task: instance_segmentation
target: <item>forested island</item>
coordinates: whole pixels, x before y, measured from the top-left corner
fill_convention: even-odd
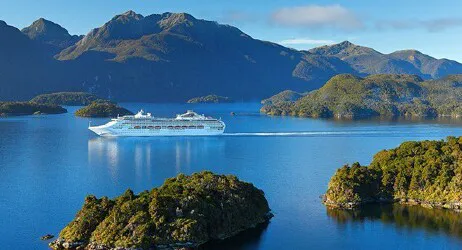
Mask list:
[[[95,101],[103,99],[95,95],[90,93],[82,92],[60,92],[56,93],[45,94],[39,95],[30,100],[33,102],[43,104],[63,105],[66,106],[85,106],[90,104]]]
[[[0,102],[0,116],[13,116],[30,115],[37,114],[35,115],[44,114],[58,114],[65,113],[68,111],[62,107],[57,105],[41,104],[30,102]]]
[[[119,115],[121,116],[128,115],[132,115],[134,114],[130,111],[114,103],[106,101],[96,101],[91,103],[91,104],[76,111],[75,114],[76,116],[87,117],[115,117]]]
[[[370,165],[366,167],[356,163],[351,166],[346,165],[336,171],[329,183],[328,188],[323,200],[327,206],[341,208],[354,208],[367,203],[397,202],[420,205],[427,207],[437,207],[458,210],[462,209],[462,167],[460,163],[462,156],[462,137],[448,137],[447,140],[433,141],[423,141],[417,142],[413,141],[405,142],[395,149],[381,151],[375,155]]]
[[[332,78],[321,88],[310,93],[296,101],[285,101],[263,106],[261,112],[271,115],[287,115],[303,117],[316,117],[355,118],[381,116],[388,117],[402,116],[407,117],[428,117],[445,116],[458,117],[462,115],[462,75],[452,75],[441,79],[424,81],[420,77],[413,75],[395,75],[385,74],[373,75],[363,78],[348,74],[342,74]]]
[[[229,97],[214,95],[206,95],[208,96],[196,97],[191,99],[186,102],[188,103],[229,103],[233,102]]]
[[[146,249],[196,247],[211,240],[228,238],[240,232],[266,222],[272,217],[268,204],[263,192],[249,183],[243,182],[233,176],[218,175],[205,171],[188,176],[181,174],[174,178],[167,179],[163,185],[150,191],[145,191],[136,195],[129,189],[122,195],[113,199],[105,197],[99,199],[91,195],[86,198],[83,206],[74,219],[60,232],[59,239],[52,242],[49,246],[55,249],[75,248],[96,249]]]

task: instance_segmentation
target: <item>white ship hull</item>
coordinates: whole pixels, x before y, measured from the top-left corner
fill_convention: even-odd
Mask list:
[[[115,131],[102,125],[102,126],[89,127],[89,129],[99,136],[112,137],[142,137],[165,136],[210,136],[223,134],[224,131],[218,131],[214,130],[204,129],[200,131],[196,130],[191,130],[187,129],[181,130],[171,130],[165,129],[155,130],[141,129],[137,131],[125,130],[119,130]]]
[[[100,126],[90,126],[89,129],[99,136],[112,137],[144,137],[167,136],[216,136],[224,133],[225,125],[221,120],[200,116],[189,110],[187,114],[179,115],[175,119],[153,118],[150,114],[145,115],[141,112],[134,116],[126,116],[115,119],[108,123]]]

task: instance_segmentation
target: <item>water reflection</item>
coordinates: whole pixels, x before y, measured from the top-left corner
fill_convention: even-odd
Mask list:
[[[88,161],[90,166],[95,167],[106,167],[113,180],[117,180],[123,175],[131,174],[132,169],[134,174],[138,179],[146,176],[149,180],[154,169],[164,168],[167,166],[172,169],[174,174],[179,173],[189,173],[191,170],[191,165],[203,159],[204,155],[224,155],[225,147],[225,140],[222,138],[121,138],[109,138],[98,137],[88,140]]]
[[[258,249],[260,244],[261,238],[263,234],[266,230],[270,222],[261,224],[254,228],[242,232],[235,236],[225,240],[221,241],[213,241],[205,244],[197,249],[199,250],[213,250],[217,249],[224,250],[250,249]]]
[[[120,157],[121,159],[119,146],[116,140],[105,140],[102,138],[95,138],[88,141],[88,161],[90,165],[94,166],[98,166],[103,164],[103,162],[106,162],[112,179],[116,178],[118,174],[119,159],[120,161]]]
[[[327,215],[337,221],[340,225],[353,224],[362,224],[368,221],[372,221],[379,220],[384,223],[396,225],[397,228],[406,229],[422,229],[427,232],[435,234],[444,233],[458,238],[462,238],[462,214],[457,212],[444,209],[431,209],[418,206],[410,206],[398,204],[384,204],[380,205],[367,205],[360,209],[351,211],[327,208]]]

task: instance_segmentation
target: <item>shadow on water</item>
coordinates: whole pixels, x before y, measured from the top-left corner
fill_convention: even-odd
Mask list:
[[[261,238],[263,234],[266,230],[270,222],[269,222],[258,225],[254,228],[244,231],[233,237],[220,241],[212,241],[205,244],[199,247],[198,250],[213,250],[217,249],[224,250],[249,249],[258,249]]]
[[[419,206],[412,206],[397,204],[375,204],[371,205],[367,205],[358,210],[344,210],[327,208],[327,215],[341,225],[352,224],[362,224],[369,221],[379,221],[385,224],[394,224],[397,228],[404,229],[422,229],[429,233],[438,234],[443,233],[458,238],[462,238],[462,213],[444,209],[436,209],[426,208]]]

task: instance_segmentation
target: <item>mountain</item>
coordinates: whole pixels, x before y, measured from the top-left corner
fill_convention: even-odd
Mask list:
[[[261,111],[272,115],[290,115],[308,117],[325,117],[350,118],[380,116],[391,117],[401,116],[414,117],[426,117],[445,116],[460,117],[462,113],[462,75],[453,75],[441,79],[425,81],[415,75],[371,75],[363,78],[348,74],[342,74],[334,77],[319,89],[311,92],[294,103],[287,102],[265,105]]]
[[[383,54],[370,48],[359,46],[347,41],[342,42],[342,43],[320,47],[309,50],[311,54],[337,57],[346,62],[353,68],[360,73],[364,75],[371,74],[415,74],[425,79],[444,77],[449,74],[458,74],[462,73],[462,64],[446,59],[436,59],[432,57],[415,50],[405,50],[394,52],[390,54]]]
[[[93,81],[94,75],[84,81],[103,96],[110,95],[119,100],[172,101],[184,101],[196,96],[212,93],[230,97],[235,100],[259,99],[263,96],[268,96],[288,88],[301,91],[320,87],[330,77],[341,72],[355,72],[348,64],[336,58],[313,55],[286,48],[276,44],[254,39],[235,27],[219,24],[215,22],[197,19],[187,13],[168,13],[145,16],[129,11],[113,18],[101,27],[94,29],[73,46],[64,50],[57,56],[59,60],[66,61],[77,60],[85,56],[100,57],[99,62],[112,62],[108,69],[108,64],[100,65],[97,82]]]
[[[41,93],[56,88],[58,84],[61,80],[61,76],[66,72],[58,61],[54,60],[49,53],[50,48],[46,45],[41,44],[33,41],[16,28],[9,25],[0,20],[0,100],[4,101],[9,100],[22,100],[33,95],[33,93]]]
[[[20,30],[31,39],[37,41],[54,46],[61,49],[55,52],[57,52],[74,44],[78,41],[84,36],[70,35],[68,31],[59,25],[55,23],[42,18],[40,18],[27,27]]]
[[[315,48],[309,50],[310,53],[319,55],[334,56],[341,58],[343,60],[353,56],[379,56],[383,54],[373,49],[366,47],[356,45],[348,41],[345,41],[340,43],[332,45],[328,45]]]
[[[462,71],[462,64],[452,60],[444,59],[436,59],[430,56],[424,54],[416,50],[400,50],[402,51],[397,51],[390,54],[388,56],[395,59],[405,61],[410,63],[420,70],[424,74],[429,75],[433,78],[440,78],[450,74],[460,74]]]
[[[445,59],[439,60],[423,55],[410,56],[397,53],[386,55],[369,48],[358,46],[347,42],[306,51],[298,51],[273,43],[255,39],[235,27],[196,18],[186,13],[167,13],[144,16],[130,11],[114,17],[101,26],[93,29],[83,37],[73,36],[60,25],[41,18],[21,31],[4,23],[0,25],[6,31],[0,34],[0,51],[5,51],[0,58],[0,100],[27,100],[39,94],[58,92],[88,92],[104,98],[120,101],[173,102],[184,102],[192,98],[213,93],[220,96],[226,96],[234,100],[259,100],[287,89],[302,93],[319,88],[333,76],[345,73],[362,76],[378,73],[397,73],[416,74],[426,79],[462,72],[459,63]]]

